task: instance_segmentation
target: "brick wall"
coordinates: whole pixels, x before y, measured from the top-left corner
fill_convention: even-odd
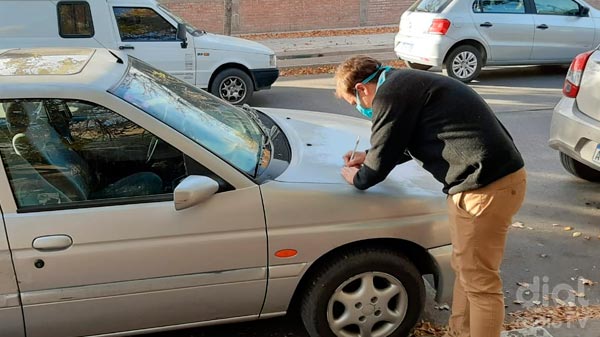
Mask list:
[[[415,0],[233,0],[232,33],[236,34],[270,32],[274,32],[353,27],[397,24],[401,13]],[[175,13],[200,29],[215,33],[224,33],[224,0],[158,0]]]
[[[270,32],[277,32],[367,26],[390,25],[397,24],[401,15],[415,0],[233,0],[232,33],[236,34]],[[224,33],[224,0],[158,0],[174,12],[200,29],[215,33]],[[600,0],[587,0],[593,6],[600,9]]]

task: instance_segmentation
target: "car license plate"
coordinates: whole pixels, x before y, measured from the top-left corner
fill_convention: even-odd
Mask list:
[[[410,52],[412,49],[413,45],[412,43],[408,43],[404,42],[402,43],[401,44],[400,49],[405,52]]]
[[[600,164],[600,144],[598,144],[594,154],[592,158],[593,162],[598,163]]]

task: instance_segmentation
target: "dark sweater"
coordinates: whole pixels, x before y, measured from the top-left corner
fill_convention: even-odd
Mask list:
[[[472,89],[459,81],[440,75],[423,71],[411,70],[395,70],[388,74],[387,79],[379,88],[373,102],[373,119],[371,145],[364,164],[355,177],[354,184],[358,189],[366,189],[384,180],[395,166],[413,158],[420,162],[425,169],[444,185],[443,189],[444,193],[453,194],[482,187],[518,170],[525,165],[510,135],[483,99]]]

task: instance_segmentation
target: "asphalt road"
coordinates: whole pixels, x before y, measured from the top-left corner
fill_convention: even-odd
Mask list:
[[[483,96],[512,134],[525,160],[528,173],[528,189],[525,204],[515,219],[524,223],[525,229],[511,228],[502,270],[509,312],[524,309],[522,305],[512,304],[517,297],[529,305],[534,301],[544,301],[543,296],[553,292],[566,302],[571,301],[580,305],[600,303],[600,286],[584,287],[577,280],[579,276],[595,281],[600,281],[600,261],[597,256],[600,249],[600,202],[599,185],[579,180],[571,176],[563,170],[558,157],[558,153],[547,146],[552,109],[561,97],[561,88],[566,71],[565,67],[523,67],[508,69],[493,69],[484,71],[478,81],[470,85]],[[257,93],[251,102],[253,106],[299,109],[341,114],[360,117],[356,109],[333,97],[334,84],[330,75],[298,78],[281,78],[271,90]],[[291,318],[278,318],[264,321],[185,330],[148,335],[152,337],[283,337],[288,336],[307,337],[298,320]],[[434,310],[430,306],[426,318],[442,323],[448,314]],[[524,288],[519,289],[517,281],[532,284],[528,294]],[[585,293],[585,298],[576,298],[570,290]],[[576,239],[571,235],[575,231],[583,232],[582,236]],[[566,226],[575,227],[574,231],[569,232],[562,230]],[[589,241],[583,236],[591,236]]]

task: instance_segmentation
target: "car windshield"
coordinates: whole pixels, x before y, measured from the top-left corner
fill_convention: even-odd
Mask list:
[[[205,33],[203,30],[199,30],[194,26],[180,17],[169,11],[165,6],[159,5],[157,6],[167,15],[178,23],[182,23],[186,25],[186,30],[191,34],[195,36]]]
[[[407,10],[417,12],[437,13],[441,13],[453,0],[418,0]]]
[[[254,176],[260,159],[264,133],[253,119],[244,111],[226,103],[211,95],[166,73],[156,69],[130,56],[130,67],[126,75],[119,84],[108,91],[141,109],[215,154],[250,176]]]

